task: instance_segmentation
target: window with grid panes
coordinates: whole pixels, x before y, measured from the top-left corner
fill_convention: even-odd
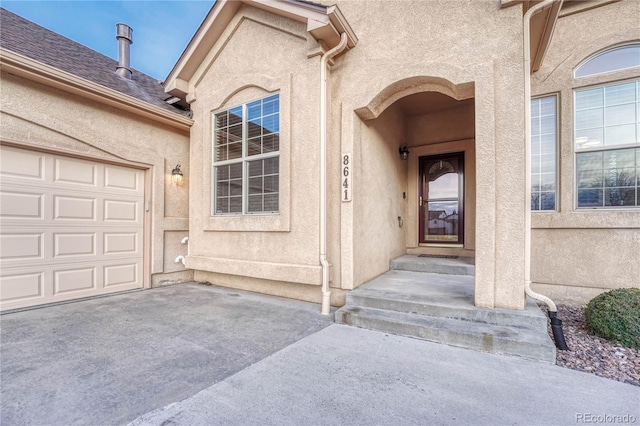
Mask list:
[[[531,210],[538,211],[556,211],[557,177],[557,115],[556,111],[557,97],[555,95],[531,99]]]
[[[575,90],[574,106],[575,110],[575,136],[577,208],[627,208],[640,206],[640,80],[621,82]]]
[[[251,102],[214,114],[213,173],[213,215],[261,214],[279,213],[279,95],[277,94]]]

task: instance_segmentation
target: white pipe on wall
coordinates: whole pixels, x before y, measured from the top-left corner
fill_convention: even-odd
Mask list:
[[[319,227],[320,247],[320,263],[322,267],[322,315],[330,315],[330,286],[329,288],[330,267],[327,257],[327,64],[330,59],[344,50],[347,45],[347,34],[342,32],[339,44],[322,55],[321,60],[321,72],[320,115],[320,223]]]
[[[190,249],[189,240],[189,236],[185,237],[181,240],[181,244],[187,244],[187,257],[190,253]],[[186,260],[185,256],[181,255],[175,259],[176,264],[177,263],[181,263],[186,266]]]
[[[539,11],[551,6],[555,0],[546,0],[535,5],[528,10],[523,17],[524,66],[525,118],[525,209],[524,226],[525,236],[524,247],[525,263],[524,267],[525,291],[526,295],[547,305],[550,311],[556,312],[557,308],[554,302],[546,296],[535,292],[531,289],[531,85],[530,32],[530,21],[532,16]]]

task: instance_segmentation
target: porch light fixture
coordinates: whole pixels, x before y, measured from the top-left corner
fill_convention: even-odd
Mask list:
[[[408,158],[409,152],[410,152],[406,144],[404,144],[400,146],[399,151],[400,158],[403,160],[407,160]]]
[[[173,169],[171,173],[172,175],[172,179],[173,183],[177,185],[181,183],[183,178],[183,174],[180,167],[182,167],[178,163],[174,169]]]

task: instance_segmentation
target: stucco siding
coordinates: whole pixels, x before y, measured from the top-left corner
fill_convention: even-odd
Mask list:
[[[359,160],[356,164],[357,172],[354,178],[355,185],[354,194],[355,209],[359,217],[355,224],[354,235],[355,266],[355,283],[360,284],[388,270],[390,260],[405,253],[404,229],[400,227],[398,217],[406,220],[406,200],[402,196],[407,190],[407,174],[406,161],[399,159],[398,150],[399,143],[404,137],[404,120],[401,112],[397,106],[392,106],[377,119],[367,124],[363,124],[361,130],[361,138],[357,155]]]
[[[343,110],[356,111],[375,102],[377,97],[399,82],[407,82],[401,90],[410,95],[412,88],[420,90],[411,79],[429,77],[433,83],[424,80],[424,90],[434,90],[442,79],[459,87],[472,84],[475,101],[476,162],[478,166],[476,173],[478,187],[476,205],[476,262],[477,266],[476,303],[485,306],[521,309],[524,304],[524,230],[524,173],[523,117],[524,105],[524,82],[522,68],[522,15],[519,7],[500,9],[497,3],[489,1],[459,2],[369,2],[349,1],[338,3],[361,42],[336,62],[332,78],[338,81],[332,93],[335,105],[341,102]],[[356,208],[354,212],[354,224],[371,220]],[[343,132],[340,136],[343,140],[355,135]],[[365,242],[354,241],[355,247]]]
[[[417,248],[417,158],[444,147],[472,155],[466,166],[471,190],[466,225],[470,237],[458,251],[476,255],[475,303],[480,306],[519,309],[524,307],[525,223],[525,174],[523,28],[522,6],[500,8],[500,2],[483,0],[447,2],[403,1],[346,1],[337,3],[359,41],[357,45],[333,59],[328,76],[328,255],[331,265],[330,286],[348,290],[387,270],[389,259]],[[196,276],[219,280],[218,284],[317,300],[319,288],[303,284],[320,285],[319,246],[319,160],[320,46],[302,23],[243,5],[229,22],[187,84],[195,122],[191,134],[190,234],[192,251],[186,265],[197,270]],[[577,41],[593,49],[607,42],[627,41],[640,36],[630,17],[638,15],[638,2],[624,1],[561,18],[541,70],[533,75],[533,95],[560,92],[560,207],[557,213],[533,215],[534,247],[543,247],[561,236],[568,241],[557,250],[572,248],[572,234],[558,234],[560,229],[636,229],[639,225],[637,211],[575,213],[573,205],[573,163],[571,103],[574,83],[569,70],[589,54],[575,47]],[[212,113],[275,93],[280,93],[280,209],[277,215],[212,216]],[[457,100],[467,100],[464,109],[425,112],[407,111],[395,101],[420,92],[438,92]],[[344,154],[352,154],[352,202],[341,201],[341,160]],[[405,142],[412,152],[408,161],[400,160],[397,148]],[[534,265],[542,258],[534,251]],[[555,233],[538,231],[553,228]],[[591,31],[583,31],[586,21]]]
[[[640,262],[640,208],[596,209],[581,209],[576,206],[576,182],[574,132],[574,89],[640,77],[637,68],[624,70],[575,79],[572,72],[582,61],[604,49],[620,44],[640,40],[640,29],[637,18],[640,14],[640,3],[633,0],[623,0],[576,14],[560,17],[542,67],[532,78],[532,95],[558,94],[558,149],[559,157],[557,211],[532,213],[532,280],[540,291],[545,291],[558,302],[585,303],[600,292],[619,287],[640,287]]]
[[[220,273],[218,279],[226,280],[233,275],[316,285],[320,284],[318,227],[319,223],[319,144],[318,116],[319,106],[319,58],[306,59],[306,31],[302,25],[250,7],[241,7],[191,82],[197,99],[191,104],[196,122],[192,129],[192,174],[190,216],[191,255],[186,264],[198,270]],[[280,93],[280,198],[279,213],[274,215],[212,215],[212,125],[213,113],[264,97],[272,93]]]
[[[584,229],[538,229],[533,231],[532,259],[532,279],[534,283],[554,287],[552,291],[558,295],[559,301],[585,303],[593,296],[594,290],[600,292],[615,288],[640,287],[640,252],[640,229]]]

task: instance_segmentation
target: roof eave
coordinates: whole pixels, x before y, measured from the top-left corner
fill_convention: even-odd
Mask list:
[[[328,50],[339,43],[341,34],[346,32],[348,40],[346,48],[354,48],[358,41],[357,37],[338,7],[334,6],[325,7],[296,0],[218,0],[214,5],[177,62],[165,80],[165,91],[171,95],[186,99],[189,89],[189,82],[202,62],[242,4],[247,4],[266,11],[301,22],[306,23],[308,32]]]
[[[546,53],[551,43],[553,33],[563,5],[564,0],[555,0],[552,5],[536,13],[531,19],[531,35],[530,39],[531,65],[531,73],[538,71],[542,65]],[[523,14],[533,6],[543,0],[501,0],[501,8],[506,8],[517,5],[521,5]]]
[[[107,105],[165,124],[183,131],[188,131],[193,124],[193,120],[176,113],[168,111],[138,99],[50,66],[3,48],[0,48],[0,69],[9,73],[65,91]]]
[[[532,31],[531,44],[531,72],[533,73],[537,71],[541,68],[543,60],[551,43],[552,36],[563,4],[563,0],[559,0],[554,2],[550,7],[543,10],[532,18],[531,27]],[[534,40],[534,31],[538,38]]]

